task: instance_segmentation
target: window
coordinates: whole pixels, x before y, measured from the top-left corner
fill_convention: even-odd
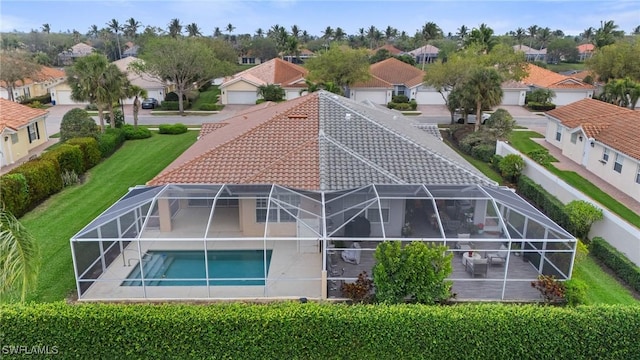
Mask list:
[[[38,125],[38,123],[37,122],[27,126],[27,128],[29,136],[29,142],[31,143],[35,141],[36,140],[40,139]]]
[[[12,144],[15,144],[19,142],[19,138],[17,133],[13,133],[10,135],[11,137]]]
[[[640,184],[640,163],[638,166],[635,182],[639,184]]]
[[[577,140],[577,138],[578,134],[575,132],[571,134],[571,143],[576,144]]]
[[[562,128],[560,124],[557,124],[556,133],[556,139],[557,141],[561,141],[562,133]]]
[[[290,214],[297,214],[297,207],[299,203],[299,197],[296,195],[279,195],[278,199],[283,202],[282,207],[278,206],[273,202],[269,208],[269,222],[294,222],[297,220]],[[265,222],[267,214],[268,198],[256,199],[256,222],[261,223]]]
[[[621,174],[623,159],[620,153],[616,153],[614,166],[613,170]]]
[[[251,57],[243,57],[242,59],[242,63],[245,64],[255,64],[255,58]]]
[[[609,150],[608,148],[604,148],[603,152],[602,161],[603,162],[605,163],[608,162],[609,156]]]

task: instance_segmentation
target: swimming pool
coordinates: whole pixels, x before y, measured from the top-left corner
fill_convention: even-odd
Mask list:
[[[155,251],[147,251],[143,258],[144,281],[146,286],[207,286],[204,255],[203,251]],[[256,286],[265,285],[265,252],[261,250],[209,250],[207,254],[207,263],[209,275],[209,285],[216,286]],[[140,263],[131,272],[121,286],[142,286]],[[268,274],[271,258],[272,250],[266,250],[266,274]]]

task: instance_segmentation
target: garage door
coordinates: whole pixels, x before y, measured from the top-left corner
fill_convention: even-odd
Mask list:
[[[255,104],[257,99],[257,95],[255,91],[227,91],[227,104]]]
[[[55,100],[57,105],[72,105],[83,104],[87,104],[87,102],[76,102],[71,99],[71,91],[69,90],[62,90],[54,92],[55,96],[52,97],[52,100]]]
[[[434,91],[418,91],[416,95],[416,103],[423,105],[444,105],[445,101],[442,95],[438,91],[432,90]]]
[[[508,90],[505,90],[502,102],[502,105],[522,105],[524,104],[520,104],[520,97],[521,91],[519,90],[512,91]]]
[[[355,93],[354,100],[357,102],[361,102],[366,100],[370,100],[373,104],[381,104],[386,105],[387,101],[386,96],[386,90],[378,91],[368,91],[356,90]]]

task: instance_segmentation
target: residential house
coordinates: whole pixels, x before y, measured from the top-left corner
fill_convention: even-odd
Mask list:
[[[532,64],[528,64],[528,76],[521,81],[528,86],[531,91],[539,88],[551,90],[556,94],[550,101],[556,105],[562,106],[587,98],[592,98],[597,87],[586,83],[574,77],[562,75],[557,73]]]
[[[538,61],[542,62],[546,62],[547,58],[547,48],[541,49],[535,49],[525,45],[514,45],[513,48],[517,53],[519,51],[525,53],[526,61],[530,62],[534,62]]]
[[[404,54],[404,51],[401,50],[397,48],[391,44],[386,44],[382,46],[377,48],[372,51],[372,54],[376,54],[378,51],[383,50],[387,50],[392,56],[396,56]]]
[[[295,64],[302,64],[308,59],[316,56],[317,55],[313,52],[307,49],[302,49],[299,53],[295,55],[291,54],[282,56],[282,59]]]
[[[362,271],[372,274],[375,247],[384,240],[426,241],[444,245],[453,255],[451,280],[458,299],[539,299],[539,293],[529,285],[540,274],[552,274],[561,279],[569,279],[577,240],[509,189],[495,184],[439,139],[436,125],[425,125],[371,102],[360,103],[322,90],[278,104],[265,103],[251,107],[222,122],[203,124],[198,141],[145,186],[137,186],[73,237],[71,243],[79,300],[304,298],[319,299],[342,297],[340,283],[353,282]]]
[[[431,63],[435,62],[438,58],[439,49],[432,45],[426,45],[408,52],[408,54],[414,57],[416,63],[420,64],[427,63]]]
[[[124,58],[129,57],[137,57],[138,53],[140,49],[140,46],[135,44],[131,42],[127,42],[126,44],[125,42],[125,49],[122,53],[122,57]]]
[[[171,91],[171,87],[167,85],[167,83],[160,79],[150,74],[142,72],[138,72],[132,69],[131,64],[136,61],[142,61],[132,55],[113,62],[122,72],[126,74],[128,79],[132,85],[138,86],[146,90],[149,98],[154,98],[162,102],[167,92]],[[123,99],[125,104],[133,104],[134,98]]]
[[[258,88],[265,85],[274,84],[279,86],[285,90],[285,100],[293,99],[299,96],[302,89],[306,88],[305,77],[308,72],[305,68],[278,58],[276,58],[226,78],[220,86],[221,94],[220,99],[222,104],[254,104],[258,99]]]
[[[640,133],[640,112],[592,99],[584,99],[545,113],[548,120],[545,138],[547,142],[561,149],[563,155],[574,161],[634,199],[640,202],[640,144],[638,140]]]
[[[592,57],[595,49],[595,46],[592,44],[584,44],[577,46],[577,47],[579,55],[579,61],[584,61]]]
[[[403,62],[395,58],[389,58],[382,61],[370,65],[369,71],[371,76],[369,80],[352,85],[349,90],[349,97],[358,102],[368,100],[376,104],[386,104],[391,101],[393,96],[398,95],[404,95],[419,102],[418,93],[418,89],[422,84],[425,73],[419,69],[409,64]]]
[[[0,99],[0,166],[2,167],[22,161],[28,160],[32,150],[48,141],[48,135],[46,129],[46,121],[47,111],[40,109],[36,109],[26,106],[4,99]]]
[[[251,52],[248,53],[238,57],[238,64],[245,65],[257,65],[262,64],[263,60],[259,57],[254,56]]]
[[[65,51],[58,54],[58,58],[60,62],[65,65],[71,65],[76,58],[83,57],[88,55],[95,51],[95,48],[85,43],[79,43],[74,45],[69,49]]]
[[[64,71],[49,67],[43,66],[37,74],[31,78],[27,78],[14,84],[13,93],[13,99],[18,102],[21,100],[48,94],[51,88],[65,81],[66,76]],[[0,82],[0,98],[9,99],[9,96],[7,86],[4,82]]]

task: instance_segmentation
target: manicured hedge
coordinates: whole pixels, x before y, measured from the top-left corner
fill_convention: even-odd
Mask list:
[[[84,171],[88,170],[96,165],[100,162],[102,156],[98,145],[98,141],[92,137],[85,137],[81,138],[72,138],[65,143],[72,145],[78,145],[83,154]]]
[[[28,185],[25,176],[19,173],[9,173],[11,174],[6,174],[0,177],[0,207],[4,203],[5,208],[15,216],[20,217],[28,211],[29,203],[29,196]]]
[[[633,359],[640,354],[638,331],[640,327],[640,306],[586,306],[570,307],[502,305],[495,304],[444,306],[402,305],[397,306],[365,305],[349,306],[294,302],[266,305],[230,304],[204,305],[121,305],[93,304],[71,305],[60,303],[0,306],[0,329],[3,345],[23,344],[31,346],[47,346],[61,358],[143,359],[420,359]]]
[[[517,184],[517,189],[520,194],[534,203],[550,218],[559,225],[568,231],[572,233],[572,228],[568,215],[565,211],[565,207],[563,203],[544,189],[543,187],[536,183],[531,179],[523,175],[521,175]]]
[[[200,105],[199,109],[203,111],[219,111],[223,109],[224,105],[218,104],[205,103]]]
[[[27,210],[32,209],[50,196],[56,193],[62,189],[63,185],[59,164],[56,161],[40,158],[27,162],[12,170],[10,174],[23,174],[27,183],[29,196]]]
[[[159,125],[159,133],[162,134],[180,134],[185,133],[189,130],[188,129],[186,125],[179,123],[175,123],[177,124],[163,124]]]
[[[640,268],[630,261],[626,256],[600,237],[596,237],[591,241],[590,248],[590,253],[615,272],[618,277],[619,277],[636,291],[640,292]]]
[[[113,154],[126,140],[124,132],[120,129],[116,128],[109,128],[103,133],[98,136],[98,147],[100,151],[102,158],[106,158]]]
[[[66,171],[73,172],[78,175],[84,174],[84,156],[79,146],[67,144],[62,144],[52,150],[44,153],[40,156],[44,159],[49,159],[57,162],[60,168],[60,172],[63,173]]]
[[[179,110],[179,103],[176,99],[176,101],[168,101],[166,100],[161,103],[161,108],[162,110],[175,111]],[[190,107],[191,103],[187,100],[183,100],[183,109],[187,109]]]
[[[140,127],[134,128],[134,126],[132,125],[126,124],[128,125],[124,125],[123,129],[125,136],[126,140],[130,140],[143,139],[151,137],[152,135],[151,131],[147,128],[145,127]]]

